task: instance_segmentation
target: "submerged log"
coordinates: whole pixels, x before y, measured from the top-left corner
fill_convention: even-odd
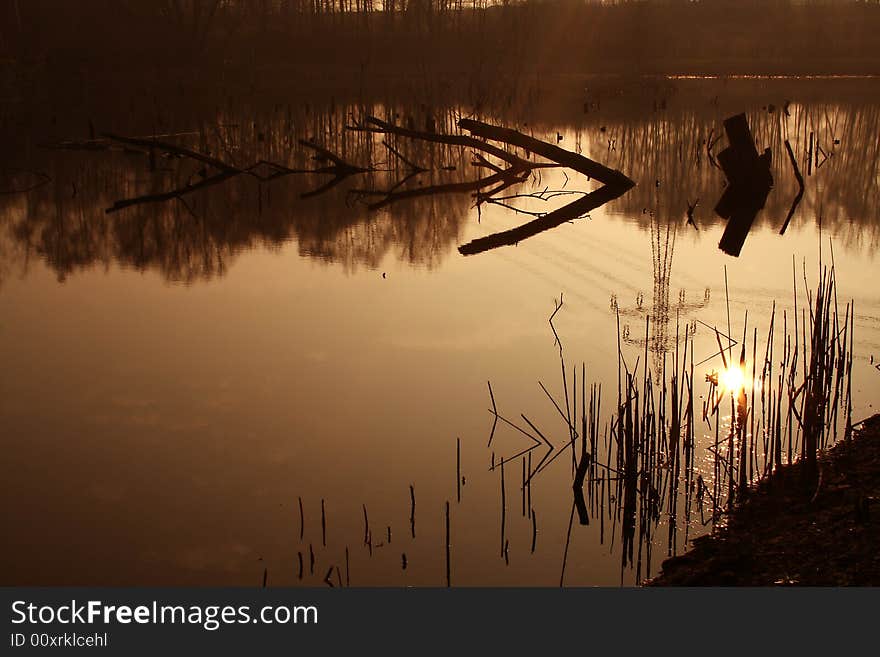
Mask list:
[[[749,232],[758,213],[764,206],[773,182],[770,166],[772,155],[771,149],[767,148],[762,154],[758,154],[745,114],[739,114],[724,120],[724,127],[730,145],[718,154],[717,161],[727,177],[729,185],[715,207],[715,213],[729,221],[719,244],[719,248],[726,253],[735,257],[739,255]]]
[[[397,191],[391,190],[384,191],[360,189],[351,191],[355,196],[385,196],[381,200],[368,205],[369,209],[373,211],[381,209],[394,203],[419,197],[474,192],[500,182],[508,182],[515,183],[522,182],[529,171],[522,171],[518,166],[513,166],[508,169],[474,181],[440,184]]]
[[[103,133],[101,137],[120,143],[147,149],[157,149],[175,155],[192,159],[214,167],[223,172],[240,173],[241,170],[205,153],[201,153],[185,147],[156,139],[146,139],[116,135],[111,133]]]
[[[477,136],[519,147],[545,158],[557,165],[562,165],[605,184],[602,187],[563,207],[513,229],[476,239],[458,248],[462,255],[472,255],[502,246],[513,245],[520,241],[585,215],[591,211],[621,196],[635,185],[632,180],[619,171],[611,169],[584,156],[561,148],[553,144],[541,141],[512,129],[499,127],[469,119],[460,119],[459,126]]]
[[[519,147],[606,184],[632,188],[635,183],[621,172],[607,167],[579,154],[539,140],[509,128],[504,128],[469,119],[460,119],[459,126],[477,136],[506,143],[510,145]]]
[[[398,126],[373,116],[369,116],[365,118],[366,126],[347,126],[348,130],[364,132],[373,132],[383,134],[391,134],[401,137],[441,144],[460,146],[484,152],[494,156],[512,166],[518,165],[523,166],[529,164],[514,155],[497,146],[483,142],[473,137],[465,135],[453,135],[423,131]]]

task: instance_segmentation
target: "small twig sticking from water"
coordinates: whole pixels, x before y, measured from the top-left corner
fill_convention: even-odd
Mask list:
[[[364,543],[366,546],[369,542],[370,531],[368,517],[367,508],[365,504],[362,505],[363,510],[364,520],[365,525],[364,534]]]
[[[548,320],[555,338],[554,345],[559,345],[560,353],[562,352],[562,344],[560,340],[557,332],[553,323],[553,319],[554,319],[556,315],[563,306],[563,295],[564,294],[560,293],[560,297],[558,302],[554,299],[555,308]]]
[[[528,514],[531,518],[533,511],[531,497],[531,481],[528,477],[524,484],[527,488],[527,502]],[[532,465],[531,452],[529,452],[527,456],[528,457],[527,464],[527,472],[530,477],[532,470]]]
[[[487,382],[488,387],[490,396],[490,399],[492,403],[492,412],[494,416],[493,422],[487,447],[491,447],[498,421],[499,418],[493,392],[491,386],[491,382]]]
[[[457,493],[457,502],[460,503],[461,501],[461,443],[460,438],[456,438],[456,471]]]
[[[536,547],[537,532],[536,513],[535,509],[531,509],[532,528],[532,532],[531,553],[534,554]]]
[[[501,496],[501,556],[504,556],[504,549],[506,537],[506,492],[504,470],[504,461],[502,461],[500,468]]]
[[[446,501],[446,541],[445,545],[446,559],[446,586],[451,588],[451,554],[450,531],[450,505],[448,501]]]
[[[567,562],[567,558],[570,542],[573,524],[575,510],[575,506],[573,503],[572,505],[567,533],[560,578],[560,587],[564,587],[564,579]]]
[[[409,488],[410,489],[411,507],[410,522],[412,539],[416,537],[415,524],[415,517],[416,503],[414,490],[414,486],[411,484]]]

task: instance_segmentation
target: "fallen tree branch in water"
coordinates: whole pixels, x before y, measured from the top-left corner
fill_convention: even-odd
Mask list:
[[[30,192],[52,181],[52,178],[47,174],[43,172],[16,168],[8,168],[1,171],[14,175],[19,174],[26,174],[38,180],[29,185],[19,188],[12,187],[8,189],[0,189],[0,195],[10,195]]]
[[[143,147],[141,148],[160,150],[169,153],[192,159],[214,167],[221,171],[230,172],[241,172],[241,170],[209,155],[167,142],[154,139],[145,139],[119,136],[111,133],[102,133],[102,137],[110,140],[129,145]]]
[[[627,186],[627,190],[634,186],[634,182],[619,171],[609,168],[582,155],[539,140],[512,129],[499,127],[470,119],[460,119],[459,126],[475,135],[522,148],[545,158],[558,165],[565,166],[608,185]]]
[[[371,190],[352,190],[352,194],[358,196],[386,196],[382,200],[368,205],[369,209],[375,211],[399,201],[425,196],[455,193],[465,193],[481,189],[499,182],[511,182],[515,184],[524,181],[528,172],[519,171],[516,166],[477,180],[457,183],[450,183],[397,191],[393,188],[387,191]]]
[[[512,129],[499,127],[469,119],[460,119],[459,126],[473,134],[519,147],[550,160],[555,164],[570,168],[584,175],[589,179],[593,178],[605,184],[604,186],[565,206],[518,227],[474,240],[460,247],[459,252],[464,255],[471,255],[502,246],[511,245],[569,221],[580,217],[622,195],[636,184],[620,171],[611,169],[584,156],[541,141]],[[483,197],[482,201],[491,201],[491,197]]]
[[[164,192],[149,194],[117,201],[105,212],[112,213],[128,207],[177,199],[183,196],[221,183],[235,176],[248,175],[262,182],[267,182],[284,176],[304,174],[330,174],[334,177],[328,182],[314,190],[300,195],[303,199],[313,197],[325,192],[337,185],[350,176],[371,171],[371,169],[356,166],[344,160],[326,148],[308,140],[298,140],[301,145],[316,152],[312,159],[319,161],[330,161],[330,165],[312,169],[294,169],[278,163],[262,159],[245,168],[236,167],[210,155],[197,152],[185,147],[154,139],[131,138],[105,133],[102,137],[125,144],[149,149],[151,153],[157,150],[196,161],[219,170],[219,174],[207,176],[207,169],[202,170],[203,180],[193,184],[188,183],[180,187]],[[258,170],[262,166],[272,169],[272,173],[262,176]]]
[[[348,126],[345,128],[352,131],[369,132],[384,134],[391,134],[421,141],[466,147],[487,153],[512,165],[521,165],[529,163],[497,146],[482,141],[468,135],[453,135],[416,130],[395,125],[372,116],[368,116],[365,120],[367,125]]]
[[[435,195],[473,193],[478,211],[483,203],[489,202],[535,217],[533,221],[512,230],[477,240],[459,249],[462,254],[476,253],[505,244],[512,244],[567,221],[584,216],[591,210],[623,194],[635,184],[624,174],[581,155],[516,131],[468,119],[460,119],[458,126],[472,134],[445,134],[402,127],[368,115],[363,121],[345,129],[469,149],[473,151],[473,166],[490,170],[490,174],[471,181],[447,182],[404,188],[407,183],[428,170],[407,157],[395,142],[382,140],[382,144],[406,167],[406,175],[386,190],[356,189],[350,193],[357,199],[375,198],[366,206],[374,212],[400,201]],[[312,174],[331,175],[332,179],[299,197],[306,199],[326,192],[352,176],[377,171],[375,167],[354,165],[315,141],[301,139],[298,144],[314,152],[313,158],[320,166],[301,169],[262,159],[248,166],[233,165],[215,155],[157,138],[161,136],[133,137],[104,133],[102,142],[90,140],[88,147],[117,143],[149,156],[153,171],[157,154],[190,160],[202,166],[196,173],[201,179],[194,183],[188,181],[174,189],[118,200],[106,211],[110,213],[138,205],[169,201],[219,184],[242,174],[266,183],[290,175]],[[605,185],[594,192],[559,191],[516,194],[495,198],[504,190],[527,181],[530,175],[541,169],[567,167]],[[530,197],[545,201],[564,194],[582,194],[583,198],[549,213],[527,211],[504,202],[509,199]],[[519,148],[526,152],[525,156],[516,155]]]

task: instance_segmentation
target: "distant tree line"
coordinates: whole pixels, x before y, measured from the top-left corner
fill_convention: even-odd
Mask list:
[[[657,0],[602,2],[590,0],[119,0],[111,3],[104,0],[0,0],[0,57],[16,62],[40,62],[52,66],[113,66],[188,64],[197,61],[200,67],[239,66],[290,66],[381,70],[389,73],[415,66],[459,70],[474,68],[578,72],[649,72],[660,67],[671,73],[716,67],[747,70],[756,62],[791,69],[837,68],[841,72],[875,72],[880,55],[880,3],[851,0]]]

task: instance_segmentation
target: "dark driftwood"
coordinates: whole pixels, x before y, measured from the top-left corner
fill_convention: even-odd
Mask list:
[[[724,120],[724,126],[729,142],[729,146],[719,153],[718,160],[728,180],[732,186],[761,189],[772,186],[773,182],[769,167],[771,154],[767,148],[763,155],[759,155],[746,118],[744,114],[739,114]]]
[[[404,156],[399,150],[392,146],[386,141],[383,140],[382,144],[392,153],[407,166],[410,172],[415,173],[427,172],[429,170],[416,164]]]
[[[511,245],[577,218],[623,195],[635,185],[632,180],[619,171],[607,167],[579,154],[539,140],[509,128],[502,128],[470,119],[461,119],[458,123],[461,128],[477,136],[503,142],[512,146],[517,146],[549,160],[555,164],[567,167],[605,184],[605,186],[565,206],[516,228],[480,238],[458,248],[460,254],[471,255],[499,247]]]
[[[311,141],[305,140],[299,140],[300,144],[317,152],[319,156],[315,159],[323,159],[328,160],[333,163],[332,166],[323,167],[310,172],[313,173],[331,174],[335,177],[325,184],[310,192],[303,193],[300,198],[305,199],[317,196],[325,192],[339,184],[352,175],[368,172],[369,169],[356,166],[349,163],[343,160],[333,153],[325,148]]]
[[[221,171],[228,172],[240,172],[241,170],[207,154],[197,152],[190,149],[163,141],[152,139],[145,139],[119,136],[111,133],[103,133],[102,136],[113,141],[149,149],[155,149],[190,158],[214,167]]]
[[[460,146],[470,148],[490,154],[506,162],[510,165],[516,165],[533,167],[536,166],[499,147],[466,135],[453,135],[429,132],[400,127],[372,116],[368,116],[365,120],[369,126],[349,126],[348,130],[383,133],[429,142]]]
[[[769,148],[759,155],[744,113],[725,119],[724,125],[730,145],[718,154],[718,161],[728,180],[729,185],[715,207],[716,214],[729,221],[719,243],[719,248],[726,253],[735,257],[739,255],[758,212],[763,208],[773,183],[770,165],[772,154]]]
[[[505,143],[522,148],[550,160],[554,163],[570,168],[589,177],[609,185],[618,185],[627,189],[634,187],[634,182],[619,171],[609,168],[579,154],[561,148],[555,145],[541,141],[512,129],[494,126],[481,122],[469,119],[460,119],[459,126],[477,136]]]
[[[312,141],[300,139],[299,143],[304,146],[313,150],[318,154],[319,158],[329,160],[333,163],[333,167],[325,167],[317,171],[323,173],[335,173],[338,175],[349,175],[367,172],[368,169],[353,165],[343,160],[334,153]]]
[[[104,138],[126,144],[165,152],[192,159],[217,169],[221,172],[207,177],[195,184],[189,184],[164,192],[149,194],[117,201],[105,212],[112,213],[131,206],[160,202],[181,198],[185,195],[219,184],[236,175],[249,175],[263,182],[270,181],[280,177],[298,174],[330,174],[334,177],[328,182],[314,190],[300,195],[303,199],[316,196],[327,191],[349,177],[369,170],[346,162],[327,149],[311,141],[300,140],[299,144],[317,152],[315,159],[329,161],[329,165],[311,169],[293,169],[277,163],[264,160],[260,160],[247,168],[239,168],[228,164],[220,159],[177,145],[154,139],[124,137],[106,133]],[[266,166],[274,170],[269,176],[261,175],[258,171],[259,166]]]
[[[632,180],[619,171],[611,169],[581,155],[541,141],[512,129],[499,127],[469,119],[460,119],[459,126],[477,136],[502,142],[519,147],[552,161],[553,165],[564,166],[602,182],[604,186],[565,206],[518,227],[474,240],[460,247],[458,251],[464,255],[471,255],[502,246],[511,245],[579,217],[621,196],[635,185]],[[537,166],[527,162],[528,166]]]
[[[476,191],[503,181],[521,182],[527,172],[520,171],[516,166],[498,173],[473,181],[443,184],[397,191],[353,190],[352,194],[366,196],[386,196],[381,200],[368,205],[369,210],[377,210],[400,201],[425,196],[455,193],[464,193]]]
[[[458,125],[473,134],[447,135],[401,127],[374,117],[366,117],[364,125],[351,126],[347,129],[394,135],[400,137],[473,149],[476,166],[490,169],[491,174],[473,181],[442,184],[398,191],[402,184],[425,169],[409,160],[391,144],[385,143],[386,147],[409,168],[409,175],[389,190],[354,190],[361,196],[384,197],[367,206],[374,211],[399,201],[438,194],[475,192],[478,206],[506,188],[524,182],[536,168],[567,167],[604,183],[604,187],[585,195],[576,201],[514,229],[479,239],[460,247],[461,254],[477,253],[499,246],[511,244],[579,217],[628,191],[635,184],[626,175],[582,156],[508,128],[502,128],[464,118]],[[315,160],[325,165],[310,169],[295,169],[263,160],[244,168],[233,166],[216,157],[155,138],[125,137],[106,133],[107,139],[153,152],[159,151],[191,159],[217,170],[216,174],[208,176],[204,168],[201,181],[167,191],[118,201],[106,211],[113,212],[135,205],[171,200],[220,183],[233,176],[246,175],[265,181],[295,174],[327,174],[333,177],[315,190],[301,194],[304,199],[324,193],[349,177],[374,170],[351,164],[324,147],[310,141],[300,140],[301,145],[316,152]],[[530,161],[508,151],[507,147],[517,147],[550,161],[544,162]],[[493,156],[505,164],[499,166],[488,161],[485,156]],[[269,167],[268,176],[260,172],[260,167]],[[487,141],[503,142],[505,148]]]

